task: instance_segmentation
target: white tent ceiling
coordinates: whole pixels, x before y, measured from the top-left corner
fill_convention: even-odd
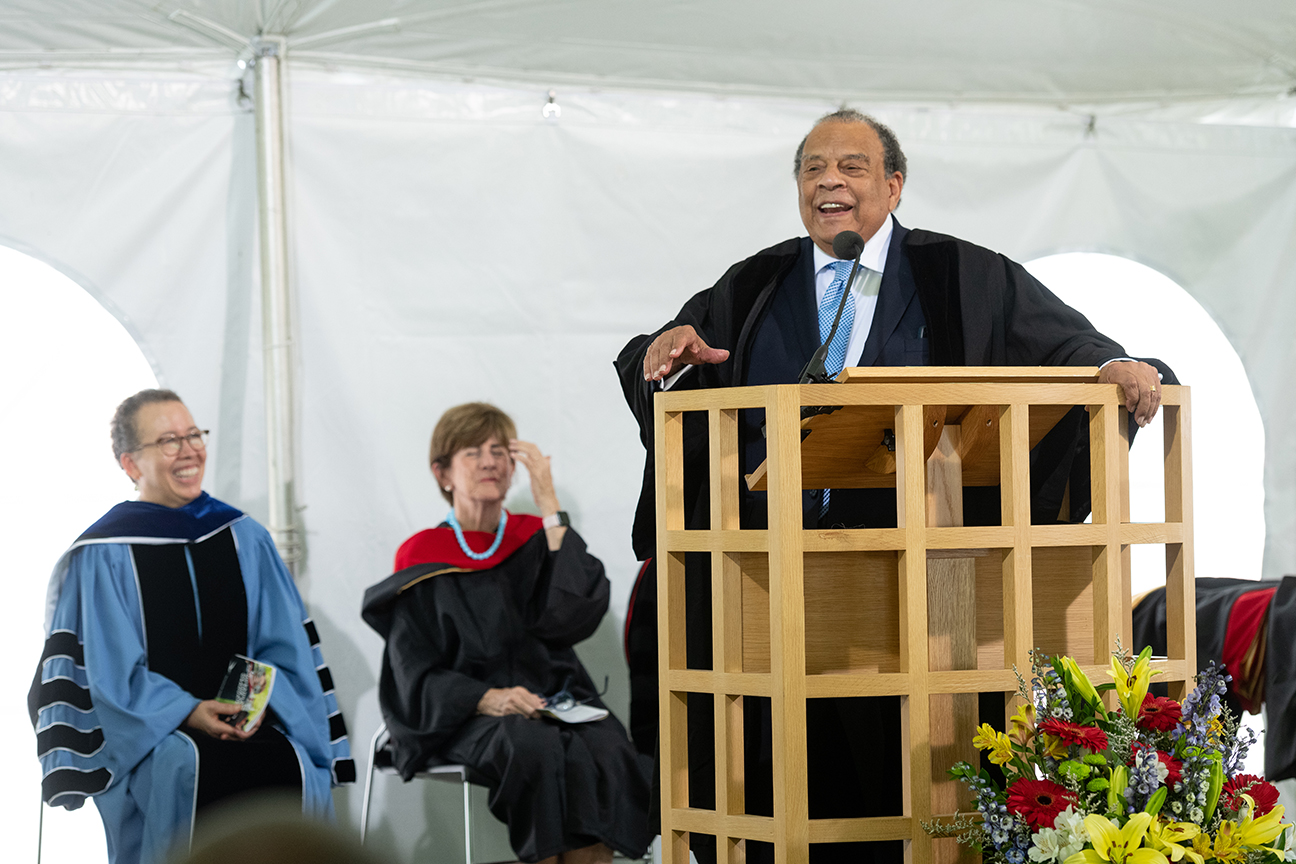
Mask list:
[[[0,63],[172,62],[229,55],[238,38],[265,32],[286,35],[298,61],[400,67],[435,74],[590,85],[860,100],[971,100],[1085,103],[1137,100],[1154,102],[1286,95],[1296,84],[1296,6],[1284,0],[1160,0],[978,0],[927,0],[905,3],[856,0],[684,0],[645,3],[635,0],[176,0],[8,0],[0,5]]]

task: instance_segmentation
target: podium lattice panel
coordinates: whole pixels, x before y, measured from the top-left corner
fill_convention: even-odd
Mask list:
[[[1083,383],[1085,370],[929,369],[877,371],[877,383],[753,387],[657,394],[656,403],[661,810],[664,864],[687,864],[689,833],[716,836],[718,859],[736,864],[745,860],[745,839],[774,843],[776,861],[805,864],[810,843],[903,840],[908,860],[924,864],[956,854],[946,840],[934,845],[917,824],[958,807],[958,791],[933,780],[967,751],[968,702],[983,693],[1004,693],[1006,711],[1017,686],[1013,665],[1029,675],[1031,647],[1071,653],[1102,681],[1115,638],[1130,646],[1130,545],[1165,545],[1169,658],[1153,663],[1181,699],[1195,668],[1188,388],[1163,387],[1165,522],[1129,523],[1127,418],[1117,386]],[[901,696],[903,815],[852,819],[809,819],[807,798],[806,699]],[[815,440],[845,442],[883,411],[891,422],[898,528],[803,530],[802,481],[823,480],[826,459],[860,459],[861,452],[817,452]],[[1088,406],[1091,449],[1092,524],[1030,525],[1029,448],[1063,408]],[[1001,501],[999,527],[937,525],[931,511],[932,479],[933,425],[961,417],[964,452],[995,453]],[[774,816],[746,814],[743,744],[744,697],[771,699]],[[739,411],[765,410],[768,461],[755,479],[768,491],[768,529],[746,530],[739,526]],[[685,553],[710,553],[712,650],[710,670],[687,669],[684,607]],[[689,808],[687,717],[689,693],[710,695],[714,704],[715,810]],[[685,530],[683,428],[689,412],[706,412],[709,441],[710,530]],[[802,405],[849,407],[864,422],[853,428],[818,417],[802,423]],[[865,469],[854,466],[854,485],[883,485],[870,471],[887,460],[874,456]],[[978,463],[966,475],[985,479],[990,468]],[[849,370],[847,376],[866,377],[874,370]]]

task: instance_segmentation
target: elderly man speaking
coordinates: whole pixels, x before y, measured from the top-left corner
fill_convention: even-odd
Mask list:
[[[732,266],[714,286],[697,294],[659,331],[630,340],[615,363],[648,454],[632,539],[640,561],[652,557],[655,537],[652,396],[655,390],[794,383],[831,328],[840,304],[842,321],[826,355],[829,377],[845,366],[1067,365],[1101,367],[1100,380],[1122,386],[1133,421],[1146,426],[1159,408],[1161,374],[1172,384],[1168,368],[1138,361],[1051,293],[1020,265],[994,252],[946,235],[901,226],[893,217],[906,179],[906,159],[892,131],[871,117],[846,109],[822,117],[799,146],[794,160],[800,212],[808,237],[789,239]],[[808,712],[811,818],[898,815],[901,811],[899,775],[900,732],[898,699],[811,701]],[[1088,512],[1087,429],[1082,409],[1074,409],[1032,453],[1032,519],[1055,522],[1066,499],[1069,521],[1083,521]],[[656,731],[655,572],[649,564],[636,588],[628,636],[631,656],[632,732],[641,750],[650,751]],[[806,527],[891,528],[897,524],[893,489],[806,491],[803,518]],[[688,658],[690,667],[710,666],[709,568],[702,553],[686,560]],[[748,748],[746,812],[772,813],[769,755]],[[898,843],[812,845],[812,858],[899,860]],[[760,411],[744,411],[740,424],[741,472],[753,471],[766,458]],[[690,703],[690,770],[711,772],[710,718]],[[708,497],[706,470],[693,470],[685,491],[686,525],[704,529]],[[965,524],[998,524],[998,489],[966,490]],[[851,263],[834,257],[834,238],[849,229],[865,240],[859,274],[842,300]],[[763,493],[744,492],[741,516],[743,528],[765,528]],[[768,707],[747,713],[746,741],[768,740]],[[685,457],[706,460],[705,429],[685,425]],[[690,783],[692,807],[714,807],[712,783]]]

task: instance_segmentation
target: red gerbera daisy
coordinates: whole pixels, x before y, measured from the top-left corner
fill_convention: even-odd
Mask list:
[[[1077,802],[1072,793],[1063,786],[1048,780],[1033,780],[1020,778],[1008,787],[1007,805],[1010,811],[1020,816],[1035,830],[1046,828],[1053,828],[1057,815],[1065,810],[1068,805],[1074,806]]]
[[[1175,783],[1179,782],[1182,778],[1182,762],[1170,755],[1162,751],[1157,751],[1157,755],[1160,762],[1167,770],[1167,776],[1165,782],[1166,786],[1172,788]]]
[[[1039,730],[1045,734],[1057,737],[1067,744],[1076,744],[1095,752],[1105,750],[1108,746],[1108,740],[1106,734],[1101,730],[1095,727],[1084,726],[1066,721],[1051,719],[1039,724]]]
[[[1181,721],[1181,705],[1173,699],[1146,694],[1137,721],[1138,726],[1144,729],[1163,732],[1170,731]]]
[[[1231,810],[1237,811],[1243,804],[1242,793],[1250,796],[1255,803],[1255,816],[1261,816],[1273,809],[1278,800],[1278,792],[1274,786],[1260,777],[1249,774],[1239,774],[1224,783],[1221,794],[1221,804]]]

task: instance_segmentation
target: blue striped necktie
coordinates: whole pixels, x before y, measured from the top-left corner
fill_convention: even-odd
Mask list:
[[[825,371],[829,377],[835,377],[843,369],[855,314],[855,298],[852,292],[847,297],[841,316],[841,321],[830,345],[825,358]],[[836,275],[826,291],[818,309],[820,342],[827,339],[853,263],[849,261],[837,261],[832,264]]]
[[[855,298],[853,293],[848,293],[842,312],[840,322],[825,357],[825,371],[830,378],[835,376],[843,369],[855,314]],[[849,261],[837,261],[832,264],[836,275],[825,293],[818,310],[820,341],[827,339],[853,263]],[[824,489],[819,514],[821,518],[827,513],[830,497],[830,489]]]

